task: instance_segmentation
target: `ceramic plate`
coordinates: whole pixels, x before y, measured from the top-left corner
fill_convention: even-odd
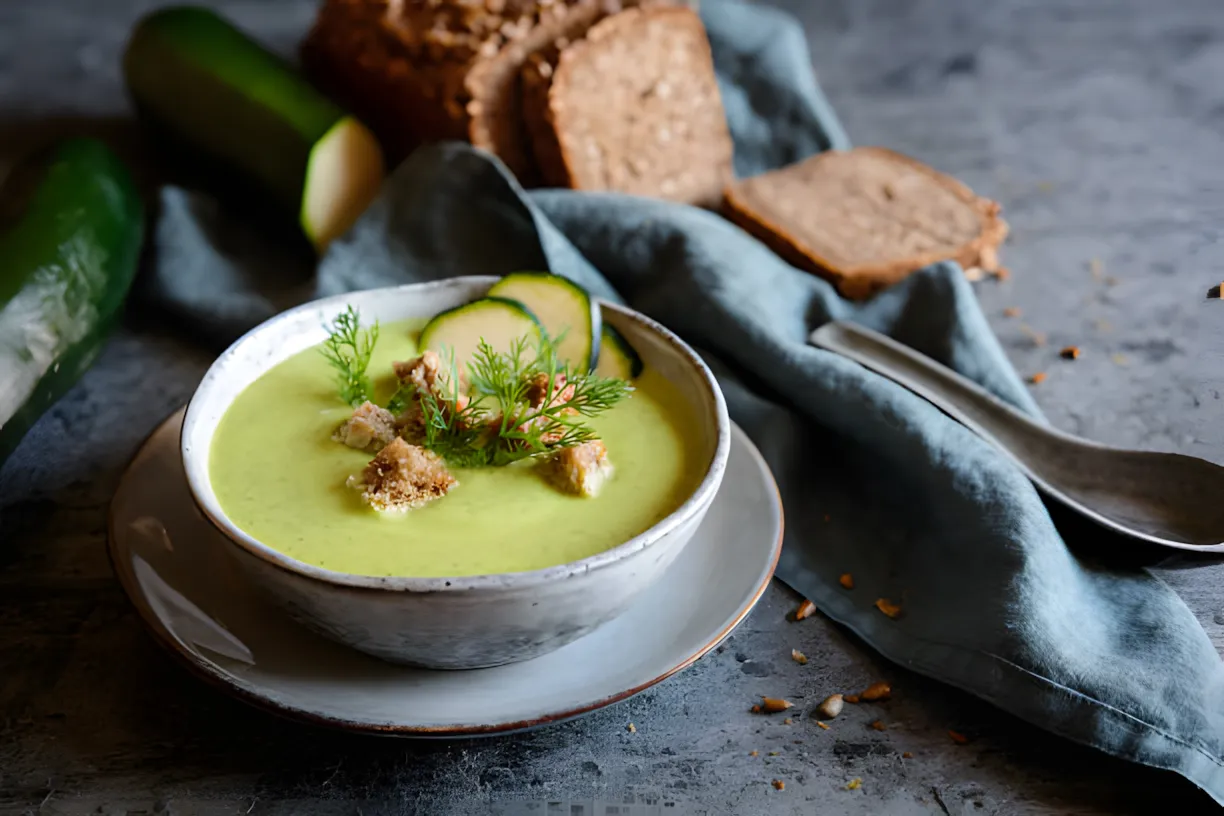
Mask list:
[[[160,642],[200,674],[248,702],[284,715],[354,731],[411,736],[445,736],[511,732],[568,719],[630,697],[683,669],[717,646],[750,611],[770,581],[781,550],[782,510],[776,486],[763,458],[739,428],[733,429],[730,459],[724,482],[702,526],[663,578],[622,615],[590,635],[534,660],[483,670],[433,671],[394,666],[312,635],[257,598],[234,570],[224,549],[230,545],[199,513],[190,498],[179,455],[182,410],[162,424],[137,453],[114,496],[109,521],[109,551],[118,578],[141,617]]]

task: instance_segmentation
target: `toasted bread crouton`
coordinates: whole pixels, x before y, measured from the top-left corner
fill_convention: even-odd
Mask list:
[[[386,512],[402,512],[420,507],[443,496],[458,483],[449,472],[444,462],[434,453],[396,438],[382,449],[376,457],[365,467],[360,478],[350,478],[350,486],[361,488],[363,499],[375,510]]]
[[[542,408],[551,395],[550,407],[564,404],[573,398],[575,391],[575,386],[567,383],[566,375],[558,373],[554,375],[551,387],[548,374],[541,372],[530,381],[526,396],[529,404],[532,409]]]
[[[406,410],[397,420],[397,424],[406,439],[419,441],[424,435],[424,417],[420,402],[421,394],[431,394],[443,412],[455,411],[460,412],[466,409],[472,399],[465,393],[467,385],[461,376],[457,390],[450,382],[451,371],[446,370],[437,352],[427,350],[412,360],[393,363],[394,372],[401,383],[412,387],[415,392]]]
[[[597,495],[614,470],[608,457],[606,447],[601,440],[593,440],[582,444],[562,449],[554,454],[548,461],[549,475],[554,484],[564,491],[581,496],[592,497]]]
[[[395,417],[387,410],[367,401],[353,411],[352,415],[333,434],[333,439],[355,449],[377,452],[396,438],[397,434]]]

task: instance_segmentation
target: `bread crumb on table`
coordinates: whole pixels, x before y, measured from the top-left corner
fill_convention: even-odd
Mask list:
[[[797,621],[803,620],[813,615],[816,610],[814,603],[809,600],[805,599],[801,603],[794,614],[794,620]]]
[[[839,578],[839,584],[846,589],[854,589],[854,581],[851,573],[844,573]]]
[[[1020,317],[1022,313],[1020,308],[1016,307],[1007,307],[1002,311],[1003,317],[1012,318]]]
[[[872,702],[885,700],[889,699],[891,692],[891,686],[887,682],[879,681],[871,685],[860,693],[859,697],[864,701]]]
[[[1077,360],[1080,356],[1081,352],[1078,346],[1067,346],[1060,350],[1059,354],[1063,359],[1072,360]]]
[[[785,789],[785,784],[782,780],[774,779],[771,783],[773,787],[777,790],[781,791]]]
[[[1040,384],[1046,380],[1047,376],[1044,372],[1038,372],[1028,377],[1028,382],[1035,385]]]
[[[845,787],[846,790],[856,790],[861,788],[862,782],[861,778],[853,778]]]
[[[901,606],[893,603],[889,599],[881,598],[875,602],[875,607],[883,614],[892,619],[896,619],[900,615],[902,610]]]
[[[803,653],[796,649],[792,649],[791,656],[793,660],[801,665],[805,665],[808,661],[807,658]]]
[[[761,709],[766,713],[777,713],[791,708],[795,705],[787,700],[780,698],[776,698],[762,697]]]
[[[637,729],[633,723],[629,723],[625,729],[630,733],[636,733]]]
[[[360,489],[363,499],[376,510],[388,512],[402,512],[418,508],[447,494],[458,482],[450,473],[442,459],[432,452],[406,442],[400,438],[394,438],[364,469],[360,477],[350,477],[348,486]]]
[[[840,694],[834,694],[827,697],[817,708],[817,713],[824,718],[831,719],[837,717],[843,709],[844,697]]]
[[[819,727],[825,730],[830,730],[830,726],[824,722],[820,722],[818,721],[817,723],[818,727]]]
[[[907,751],[902,753],[902,755],[901,755],[903,759],[910,759],[914,756],[911,752]]]
[[[877,720],[870,723],[871,728],[877,731],[886,731],[887,727],[881,720]]]
[[[952,730],[948,730],[948,735],[952,741],[958,744],[966,744],[969,742],[969,738],[965,735],[959,732]]]

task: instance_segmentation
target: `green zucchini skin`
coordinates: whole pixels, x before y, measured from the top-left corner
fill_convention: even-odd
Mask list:
[[[42,414],[72,387],[97,356],[118,317],[137,270],[145,231],[144,207],[128,169],[104,144],[92,139],[74,139],[63,142],[16,168],[6,187],[20,186],[28,195],[17,212],[11,213],[0,227],[0,465]]]
[[[490,288],[489,295],[508,298],[523,303],[535,316],[558,347],[559,356],[577,373],[585,374],[595,369],[600,350],[602,314],[598,305],[585,289],[567,278],[548,272],[523,271],[508,274]]]
[[[156,143],[191,180],[222,195],[233,205],[257,211],[268,201],[283,216],[291,215],[318,252],[345,229],[374,196],[385,170],[381,150],[367,128],[318,91],[286,62],[209,9],[192,6],[174,6],[151,12],[136,25],[123,56],[123,75],[134,106],[156,138]],[[343,215],[319,216],[316,207],[331,201],[343,202]],[[346,135],[362,142],[361,148],[334,150]]]
[[[603,335],[598,362],[594,372],[601,376],[629,380],[637,379],[644,367],[642,360],[625,337],[609,323],[603,323],[601,329]]]
[[[345,115],[341,109],[318,93],[277,56],[261,46],[210,10],[189,5],[156,10],[137,23],[122,60],[126,84],[142,117],[152,120],[159,130],[186,144],[192,157],[213,156],[217,166],[235,166],[292,212],[299,206],[311,148]]]

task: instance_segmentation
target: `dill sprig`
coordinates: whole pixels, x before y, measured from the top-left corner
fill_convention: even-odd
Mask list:
[[[367,330],[361,331],[359,312],[350,305],[346,311],[335,318],[329,330],[329,335],[321,350],[328,363],[337,371],[336,380],[341,399],[355,408],[371,398],[374,389],[367,372],[375,345],[379,335],[379,326],[377,322]]]
[[[558,361],[555,344],[544,337],[535,338],[521,337],[513,341],[507,351],[499,352],[482,339],[467,366],[471,400],[460,412],[452,409],[458,397],[458,372],[452,356],[449,361],[450,376],[446,378],[453,392],[440,400],[430,394],[419,394],[425,425],[425,446],[458,467],[503,466],[597,439],[595,432],[582,418],[593,417],[628,397],[634,389],[625,381],[589,373],[575,374]],[[540,407],[531,408],[526,398],[532,381],[545,374],[550,390]],[[573,396],[563,403],[557,400],[562,375],[565,389],[573,388]]]

